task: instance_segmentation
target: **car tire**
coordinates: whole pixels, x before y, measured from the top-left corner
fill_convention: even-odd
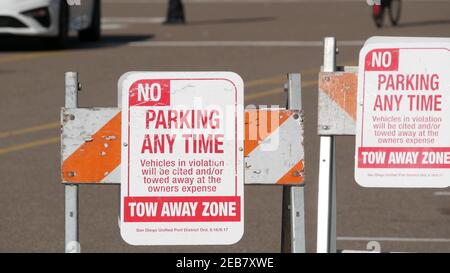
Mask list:
[[[94,5],[92,15],[91,25],[86,29],[79,31],[78,34],[79,40],[85,42],[91,42],[100,40],[101,34],[101,5],[100,0],[94,0]]]
[[[61,1],[60,4],[59,16],[58,21],[58,33],[56,37],[52,38],[49,39],[49,45],[50,47],[58,49],[62,49],[67,48],[68,44],[69,34],[69,7],[66,1]]]

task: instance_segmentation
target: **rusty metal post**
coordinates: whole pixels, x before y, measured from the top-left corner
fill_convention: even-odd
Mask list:
[[[80,251],[79,237],[78,208],[78,197],[79,189],[78,191],[78,185],[64,184],[65,190],[65,253],[79,253]],[[78,79],[78,74],[75,72],[65,72],[65,108],[78,108],[78,92],[80,89],[80,85]]]

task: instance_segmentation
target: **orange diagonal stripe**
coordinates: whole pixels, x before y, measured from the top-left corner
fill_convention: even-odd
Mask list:
[[[276,110],[272,111],[268,110],[258,110],[245,110],[245,134],[244,151],[244,155],[247,156],[259,145],[259,143],[269,136],[269,135],[283,124],[289,117],[294,112],[287,110]]]
[[[120,165],[121,157],[120,152],[121,154],[121,113],[118,113],[99,130],[92,136],[92,140],[84,143],[71,155],[65,160],[62,166],[62,173],[63,181],[81,183],[98,183],[117,167]]]
[[[304,165],[303,160],[300,160],[297,164],[292,167],[286,174],[277,181],[277,184],[300,184],[304,182],[303,172],[304,170]]]
[[[357,73],[321,73],[319,81],[319,89],[326,93],[331,99],[335,102],[349,115],[356,121],[356,107],[357,85]]]

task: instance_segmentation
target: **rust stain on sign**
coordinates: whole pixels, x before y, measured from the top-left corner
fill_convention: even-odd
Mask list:
[[[300,184],[304,182],[304,161],[300,160],[297,164],[292,167],[286,174],[277,181],[277,184],[283,185],[290,184]]]
[[[357,90],[357,74],[348,72],[321,72],[319,75],[319,90],[325,93],[341,108],[350,116],[356,121],[356,112]]]

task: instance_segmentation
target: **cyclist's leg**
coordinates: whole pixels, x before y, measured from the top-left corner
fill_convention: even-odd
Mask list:
[[[384,18],[384,14],[385,6],[384,8],[383,3],[382,1],[380,5],[374,5],[372,9],[372,16],[376,25],[378,28],[382,27]]]
[[[389,5],[388,9],[389,17],[390,21],[393,26],[397,25],[399,21],[401,12],[401,0],[389,0]]]

